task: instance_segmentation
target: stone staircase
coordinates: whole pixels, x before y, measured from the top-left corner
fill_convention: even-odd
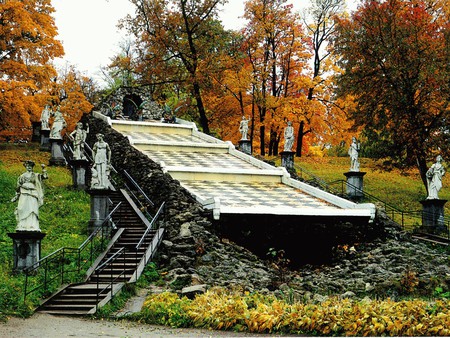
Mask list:
[[[106,304],[114,295],[118,293],[125,284],[134,282],[138,279],[144,268],[155,253],[162,238],[164,228],[153,228],[150,220],[145,217],[125,189],[111,193],[112,208],[122,202],[120,206],[113,215],[112,222],[117,229],[103,254],[99,256],[87,273],[84,283],[71,284],[64,287],[50,297],[38,308],[37,312],[66,315],[85,315],[95,313],[98,308]]]

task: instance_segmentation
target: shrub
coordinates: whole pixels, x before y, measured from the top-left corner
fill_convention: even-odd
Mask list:
[[[142,311],[136,316],[139,320],[154,324],[169,325],[173,327],[182,327],[191,326],[209,329],[245,331],[256,333],[276,333],[357,336],[417,336],[426,335],[445,336],[450,334],[450,301],[446,300],[427,301],[421,300],[405,300],[397,302],[390,300],[359,301],[348,299],[331,298],[319,304],[297,302],[289,304],[270,295],[231,292],[223,289],[213,289],[191,300],[170,292],[149,296],[145,303]]]

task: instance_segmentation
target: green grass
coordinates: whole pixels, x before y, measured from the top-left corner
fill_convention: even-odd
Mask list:
[[[12,257],[13,252],[12,241],[7,234],[15,231],[16,223],[14,212],[17,203],[9,202],[15,193],[16,183],[18,176],[25,171],[21,161],[31,159],[36,163],[35,171],[40,171],[39,163],[48,164],[50,157],[49,153],[39,151],[36,145],[31,144],[16,146],[1,144],[0,149],[0,225],[0,278],[2,282],[0,289],[0,320],[9,315],[26,316],[30,314],[32,309],[39,300],[36,295],[27,300],[27,304],[23,304],[23,275],[12,275]],[[40,230],[47,235],[42,241],[41,248],[42,252],[41,258],[62,247],[70,247],[77,248],[87,237],[87,227],[90,214],[89,196],[84,192],[78,191],[72,188],[72,179],[69,169],[60,167],[47,167],[49,179],[44,181],[44,187],[45,191],[44,204],[40,209]]]

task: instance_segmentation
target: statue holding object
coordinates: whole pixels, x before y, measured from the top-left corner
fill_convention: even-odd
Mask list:
[[[19,176],[17,183],[16,194],[10,202],[14,202],[18,200],[18,205],[15,212],[17,223],[16,231],[33,231],[40,232],[39,221],[39,209],[43,204],[44,193],[42,181],[49,178],[44,164],[41,164],[42,170],[42,174],[32,172],[35,165],[33,161],[28,160],[24,162],[24,167],[26,168],[26,172]]]
[[[78,122],[76,128],[69,136],[73,143],[73,159],[76,160],[84,160],[86,159],[84,146],[86,141],[87,135],[89,132],[89,126],[87,126],[86,131],[83,127],[83,123],[82,122]]]

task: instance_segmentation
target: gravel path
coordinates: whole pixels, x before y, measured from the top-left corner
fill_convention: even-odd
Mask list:
[[[132,338],[167,337],[267,337],[267,335],[260,335],[240,333],[191,329],[173,329],[168,327],[140,324],[123,320],[124,321],[92,320],[80,317],[76,317],[54,316],[46,314],[36,313],[29,319],[11,318],[5,323],[0,323],[0,337],[5,338],[36,338],[91,337],[119,337],[123,338],[128,337]]]

